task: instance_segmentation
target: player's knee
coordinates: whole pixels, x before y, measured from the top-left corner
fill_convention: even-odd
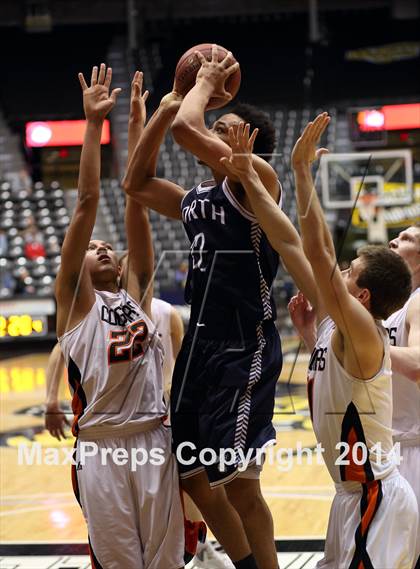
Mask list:
[[[229,499],[232,504],[242,519],[252,517],[265,509],[265,503],[263,497],[260,492],[251,492],[249,493],[241,493],[241,496],[237,493],[229,493]]]
[[[201,480],[194,480],[195,477],[182,481],[182,486],[184,490],[191,498],[202,513],[206,512],[215,508],[222,508],[224,503],[227,503],[227,499],[224,491],[221,489],[212,490],[207,481],[207,485]]]

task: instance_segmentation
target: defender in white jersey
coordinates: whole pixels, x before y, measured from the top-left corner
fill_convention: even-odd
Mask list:
[[[418,512],[414,494],[410,486],[397,470],[393,456],[391,364],[387,334],[380,321],[402,306],[409,296],[411,285],[410,272],[402,259],[385,247],[370,246],[362,248],[348,270],[340,274],[334,250],[334,245],[313,184],[310,164],[327,150],[315,148],[329,122],[328,113],[323,113],[307,126],[293,151],[292,160],[296,184],[298,209],[304,252],[310,263],[318,286],[318,295],[315,314],[302,297],[292,300],[290,308],[295,325],[308,324],[317,315],[318,321],[317,337],[306,337],[312,353],[308,373],[308,393],[314,430],[318,441],[325,450],[323,456],[337,491],[330,514],[324,558],[316,566],[325,569],[411,569],[415,558],[415,542],[418,529]]]
[[[389,247],[403,258],[408,264],[412,277],[412,290],[411,295],[404,306],[389,317],[384,323],[388,331],[391,347],[391,354],[393,373],[393,429],[394,441],[400,444],[401,457],[400,472],[410,483],[416,495],[420,513],[420,335],[420,226],[412,226],[401,231],[397,237],[390,242]],[[420,534],[417,541],[417,554],[420,567]]]
[[[152,320],[163,348],[164,357],[163,362],[164,391],[165,397],[169,398],[172,373],[176,356],[182,343],[183,331],[183,324],[181,316],[173,306],[163,300],[154,297],[151,304]],[[46,400],[45,425],[50,434],[59,440],[66,437],[64,431],[69,424],[63,411],[60,407],[58,392],[61,381],[63,377],[65,364],[59,344],[58,342],[52,350],[49,358],[46,372],[47,394]],[[119,262],[123,264],[123,257]]]
[[[127,289],[120,287],[119,278],[121,270],[117,257],[109,243],[90,239],[94,226],[99,198],[100,176],[100,142],[103,120],[114,105],[118,89],[109,94],[112,71],[102,63],[100,69],[93,67],[90,88],[86,83],[83,75],[79,73],[87,124],[80,165],[78,202],[62,246],[61,267],[56,280],[57,332],[73,392],[74,434],[77,438],[75,453],[77,467],[73,467],[73,486],[88,525],[91,560],[93,568],[120,569],[178,569],[183,566],[184,538],[177,469],[171,450],[171,432],[162,424],[167,412],[163,396],[162,347],[151,318],[153,251],[147,211],[129,198],[127,202],[126,227],[131,270],[136,286],[132,287],[128,278]]]

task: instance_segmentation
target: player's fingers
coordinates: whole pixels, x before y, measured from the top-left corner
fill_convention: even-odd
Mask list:
[[[220,63],[224,68],[227,68],[235,62],[232,52],[229,51]]]
[[[248,143],[249,139],[250,128],[250,124],[248,123],[246,123],[243,130],[243,143],[246,144]]]
[[[146,102],[149,96],[149,91],[147,90],[143,93],[142,98],[144,103]]]
[[[133,86],[135,82],[138,81],[139,70],[136,70],[133,76],[132,83]]]
[[[67,438],[64,432],[64,430],[63,425],[62,425],[59,430],[59,435],[64,439],[66,439]]]
[[[243,121],[239,121],[235,126],[235,130],[237,139],[239,140],[242,137],[243,123],[244,125]]]
[[[91,86],[93,86],[97,84],[98,68],[99,67],[95,66],[92,68],[91,81]]]
[[[232,94],[225,90],[224,90],[220,93],[220,97],[224,99],[227,104],[232,98]]]
[[[199,61],[202,66],[207,60],[204,55],[200,52],[199,51],[195,51],[195,54]]]
[[[231,125],[228,130],[229,143],[232,149],[236,143],[237,133]]]
[[[239,62],[236,62],[234,63],[225,69],[225,73],[226,77],[228,77],[237,71],[239,68],[240,67]]]
[[[141,97],[140,91],[140,87],[138,82],[134,82],[132,86],[132,90],[131,95],[132,93],[132,99],[136,100]]]
[[[312,127],[313,123],[311,120],[306,126],[301,135],[299,140],[306,138],[307,138],[309,132]]]
[[[122,89],[121,88],[117,88],[113,90],[110,96],[110,98],[113,102],[115,105],[117,98],[117,96],[121,93]]]
[[[88,86],[85,80],[83,73],[78,73],[78,75],[79,81],[83,91],[87,89],[88,87]]]
[[[106,67],[104,63],[102,63],[101,62],[99,71],[98,82],[99,84],[103,84],[104,82],[106,70]]]
[[[318,142],[319,140],[325,131],[329,124],[331,119],[326,112],[325,115],[319,125],[317,132]]]
[[[252,153],[255,141],[256,138],[259,131],[259,129],[257,128],[255,128],[252,133],[249,140],[248,147],[249,151]]]
[[[49,431],[51,436],[54,438],[58,439],[59,441],[59,438],[57,432],[55,428],[51,428]]]
[[[215,63],[218,63],[218,48],[217,44],[212,44],[211,61]]]
[[[314,140],[318,140],[320,136],[322,129],[326,127],[325,126],[323,127],[327,113],[320,113],[316,118],[313,124],[313,126],[311,130],[311,138]]]
[[[109,89],[112,79],[112,69],[111,67],[107,67],[109,68],[107,69],[104,81],[104,85]]]
[[[323,156],[322,155],[330,153],[328,152],[330,151],[326,148],[321,148],[316,151],[316,158],[319,159]]]
[[[142,92],[143,86],[144,77],[143,72],[139,71],[138,74],[136,82],[139,84],[140,92]]]

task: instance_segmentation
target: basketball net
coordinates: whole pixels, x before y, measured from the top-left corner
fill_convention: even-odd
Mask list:
[[[383,207],[378,206],[378,195],[370,193],[366,193],[359,196],[358,206],[361,219],[367,223],[367,235],[369,243],[388,243],[388,234],[385,220],[384,209]]]

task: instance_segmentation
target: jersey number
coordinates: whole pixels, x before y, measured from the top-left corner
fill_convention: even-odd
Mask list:
[[[109,336],[108,355],[108,361],[109,365],[116,363],[131,361],[136,359],[145,353],[142,344],[142,343],[147,337],[148,333],[148,329],[146,324],[143,320],[139,320],[129,325],[126,330],[121,330],[111,331]]]
[[[397,327],[391,327],[393,328],[388,328],[386,329],[388,332],[390,343],[390,345],[395,346],[396,346],[396,337]]]
[[[205,238],[204,233],[198,233],[195,237],[191,245],[191,253],[193,264],[193,269],[198,269],[203,272],[205,272],[206,268],[203,264],[203,257],[205,242]]]

